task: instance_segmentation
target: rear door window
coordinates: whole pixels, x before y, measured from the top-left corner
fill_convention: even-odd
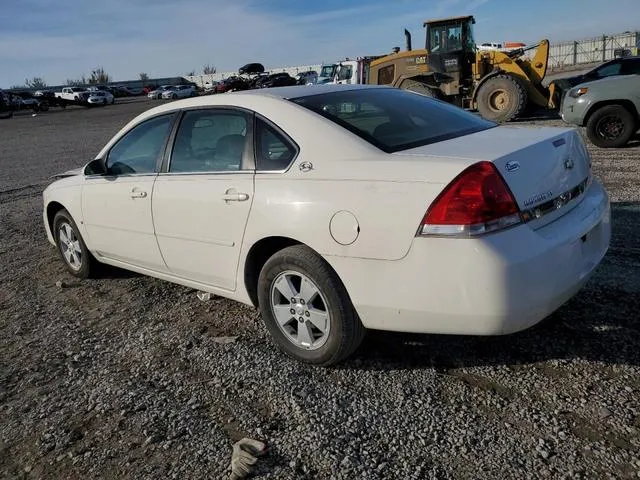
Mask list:
[[[259,171],[279,171],[286,170],[294,159],[297,153],[297,148],[289,138],[272,126],[260,118],[256,118],[256,125],[255,149],[256,153],[256,169]]]
[[[640,74],[640,58],[633,58],[635,59],[630,59],[623,61],[622,68],[622,75],[633,75]]]
[[[209,110],[196,110],[188,111],[184,114],[177,132],[169,165],[170,173],[239,171],[242,167],[242,161],[246,143],[245,139],[247,131],[248,115],[240,111],[228,109],[213,109]]]

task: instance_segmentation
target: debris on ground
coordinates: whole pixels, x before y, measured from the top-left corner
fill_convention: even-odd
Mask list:
[[[233,445],[231,465],[231,473],[230,480],[236,480],[245,478],[252,473],[259,458],[267,453],[266,444],[260,441],[248,438],[244,438]]]

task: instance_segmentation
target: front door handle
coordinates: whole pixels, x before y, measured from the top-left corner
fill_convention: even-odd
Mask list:
[[[236,201],[245,201],[249,199],[249,195],[245,193],[241,193],[233,191],[234,190],[228,190],[222,197],[225,202]]]
[[[131,198],[144,198],[147,196],[147,192],[134,189],[130,193]]]

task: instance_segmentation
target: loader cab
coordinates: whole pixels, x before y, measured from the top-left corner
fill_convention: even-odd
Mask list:
[[[475,22],[474,16],[466,16],[427,21],[423,25],[426,29],[426,48],[428,52],[427,62],[430,70],[453,77],[453,81],[462,87],[472,82],[472,67],[475,62],[476,48],[473,29]]]

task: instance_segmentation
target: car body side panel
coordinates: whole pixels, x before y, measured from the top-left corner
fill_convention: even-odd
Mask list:
[[[247,227],[245,241],[249,246],[263,238],[271,236],[281,236],[293,238],[309,246],[321,254],[393,260],[404,257],[431,201],[442,190],[442,185],[423,182],[387,182],[331,181],[284,177],[259,173],[256,177],[255,196]],[[341,212],[345,220],[332,219]]]
[[[563,119],[566,123],[584,126],[586,118],[594,106],[602,102],[613,102],[622,100],[629,101],[634,104],[637,113],[640,113],[640,75],[630,75],[626,76],[618,76],[581,84],[580,87],[587,87],[589,92],[577,98],[573,98],[567,94],[563,101],[561,114]]]
[[[60,204],[70,213],[89,249],[91,248],[84,222],[81,200],[81,193],[84,176],[72,176],[57,181],[43,191],[43,218],[48,239],[50,243],[54,244],[53,232],[50,231],[47,216],[47,208],[52,201]]]

